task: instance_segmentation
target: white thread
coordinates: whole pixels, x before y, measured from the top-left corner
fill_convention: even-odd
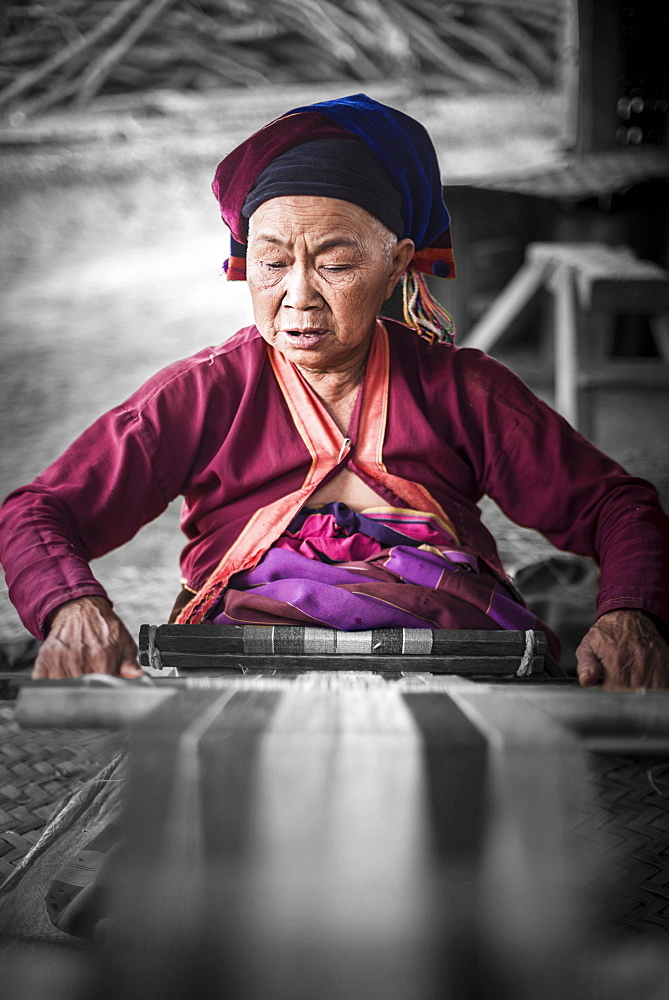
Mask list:
[[[164,667],[161,656],[160,651],[155,642],[157,626],[149,626],[148,635],[148,656],[149,666],[154,669],[163,671]]]
[[[517,677],[522,678],[530,676],[533,672],[533,663],[536,647],[536,634],[534,630],[526,630],[525,635],[526,645],[516,675]]]

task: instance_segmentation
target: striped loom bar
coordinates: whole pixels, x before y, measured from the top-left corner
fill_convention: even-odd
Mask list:
[[[536,631],[395,629],[379,629],[353,632],[304,626],[142,625],[139,635],[140,665],[158,670],[168,667],[180,670],[224,669],[241,670],[370,670],[394,673],[419,670],[438,673],[492,674],[524,677],[532,675],[564,676],[548,657],[545,634]]]
[[[263,627],[245,626],[242,631],[244,652],[248,654],[271,654],[306,655],[323,654],[327,655],[366,654],[372,655],[431,654],[433,642],[431,631],[422,629],[384,629],[353,632],[313,627]]]

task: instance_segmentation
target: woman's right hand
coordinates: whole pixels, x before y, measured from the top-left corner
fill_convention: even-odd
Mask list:
[[[70,678],[93,673],[109,674],[131,679],[144,675],[137,661],[137,646],[126,627],[106,599],[98,596],[86,596],[68,602],[58,607],[51,613],[49,632],[39,652],[32,674],[33,679],[47,679]]]

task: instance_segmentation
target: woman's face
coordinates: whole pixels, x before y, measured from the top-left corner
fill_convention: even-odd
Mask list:
[[[256,324],[264,339],[301,368],[317,372],[341,371],[360,363],[367,350],[378,311],[413,256],[414,246],[410,240],[399,241],[375,218],[358,206],[342,200],[308,196],[286,196],[267,201],[256,210],[250,222],[247,255],[247,279],[251,293]]]

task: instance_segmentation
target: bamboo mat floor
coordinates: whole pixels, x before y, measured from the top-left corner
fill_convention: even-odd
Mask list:
[[[595,847],[602,847],[602,836],[613,845],[614,856],[601,852],[601,873],[595,875],[595,889],[601,886],[609,903],[599,930],[602,951],[592,954],[593,977],[607,982],[587,999],[633,1000],[664,1000],[669,980],[667,949],[669,930],[669,760],[668,756],[642,757],[590,754],[590,764],[595,796],[579,830]],[[102,767],[119,748],[119,733],[102,730],[31,730],[20,727],[14,720],[14,702],[0,702],[0,881],[10,874],[38,839],[50,817],[90,777]],[[97,998],[95,955],[74,937],[71,944],[18,938],[0,941],[0,978],[12,1000],[69,1000],[73,997]]]
[[[0,703],[0,882],[5,879],[36,842],[49,819],[72,794],[110,759],[118,745],[118,736],[105,730],[49,729],[32,730],[20,727],[14,720],[14,702]]]
[[[589,757],[596,798],[592,815],[584,818],[582,833],[589,839],[597,840],[603,827],[612,836],[616,846],[615,857],[607,857],[608,881],[615,866],[615,902],[611,914],[614,925],[633,931],[669,932],[669,759],[665,757],[628,757],[594,754]],[[119,751],[119,733],[105,730],[79,729],[24,729],[14,721],[14,702],[0,702],[0,882],[7,877],[37,841],[51,816],[91,777]]]

